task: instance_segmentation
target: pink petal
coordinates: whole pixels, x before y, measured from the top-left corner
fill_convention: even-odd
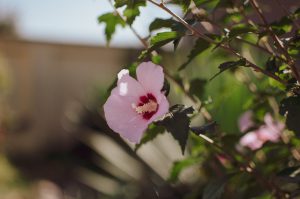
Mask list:
[[[240,145],[246,147],[250,148],[251,150],[255,150],[261,148],[264,143],[263,141],[258,138],[260,137],[258,137],[256,132],[250,132],[248,133],[242,137],[240,141]]]
[[[113,94],[119,95],[123,97],[123,100],[130,101],[130,103],[137,103],[140,96],[144,95],[146,93],[141,84],[136,80],[129,75],[128,70],[127,70],[124,69],[119,72],[118,77],[117,89],[112,91],[112,95]]]
[[[164,75],[162,67],[158,65],[156,65],[151,62],[143,62],[138,66],[136,71],[137,77],[137,79],[142,85],[146,91],[146,92],[157,93],[162,89],[164,81]]]
[[[258,133],[259,139],[265,142],[268,141],[274,142],[278,142],[280,138],[280,131],[279,131],[276,129],[272,129],[267,126],[264,126],[260,128],[257,133]]]
[[[168,112],[169,108],[169,103],[165,95],[161,94],[160,95],[162,96],[156,97],[160,99],[160,101],[158,101],[159,106],[158,110],[152,117],[148,122],[149,123],[153,122],[154,120],[158,119]]]
[[[106,120],[110,128],[114,131],[118,133],[123,137],[133,142],[138,143],[141,138],[143,133],[147,127],[147,122],[138,114],[136,112],[132,106],[139,102],[139,97],[145,94],[145,92],[141,84],[133,78],[129,76],[128,70],[121,70],[118,75],[118,80],[117,87],[113,89],[110,96],[104,105],[104,111]]]
[[[254,123],[252,119],[253,115],[253,112],[251,111],[247,111],[243,113],[240,117],[238,123],[239,128],[241,132],[246,132],[250,127],[254,126]]]
[[[264,121],[266,125],[273,125],[274,121],[270,113],[266,113],[264,117]]]
[[[284,128],[284,124],[283,123],[274,121],[270,113],[267,113],[264,118],[265,124],[266,125],[261,126],[258,131],[258,136],[259,136],[261,140],[265,141],[278,142],[281,136],[281,134]]]
[[[104,111],[106,120],[109,127],[114,131],[130,141],[135,143],[139,142],[141,138],[143,133],[147,127],[147,121],[142,119],[140,115],[135,112],[130,103],[121,96],[116,94],[118,92],[118,88],[115,88],[112,92],[111,96],[109,97],[104,105]]]

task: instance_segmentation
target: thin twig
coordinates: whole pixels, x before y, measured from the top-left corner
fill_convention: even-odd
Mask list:
[[[247,59],[242,56],[237,52],[233,49],[226,45],[222,44],[220,44],[216,42],[207,36],[203,34],[198,30],[194,27],[190,25],[184,20],[179,16],[166,7],[164,4],[155,2],[154,0],[147,0],[151,3],[159,7],[167,12],[181,23],[189,30],[194,34],[208,42],[215,44],[229,52],[237,57],[241,59],[245,59],[246,63],[246,65],[254,69],[255,71],[260,72],[276,80],[285,85],[287,84],[286,82],[277,76],[272,73],[261,68]]]
[[[296,66],[295,68],[295,63],[293,59],[290,56],[285,48],[283,44],[278,37],[274,32],[264,16],[261,9],[259,7],[256,1],[257,0],[250,0],[250,3],[260,18],[264,24],[267,30],[275,43],[275,44],[282,52],[286,58],[289,63],[288,65],[289,65],[293,72],[295,76],[298,81],[299,83],[300,81],[300,76],[298,72]]]
[[[108,1],[114,10],[115,13],[121,18],[124,23],[126,23],[136,37],[138,38],[145,48],[149,47],[148,46],[147,42],[142,38],[132,26],[131,24],[127,23],[126,19],[122,16],[113,4],[111,0],[108,0]]]
[[[236,165],[241,169],[246,172],[253,175],[253,176],[260,184],[260,185],[264,187],[271,192],[274,191],[277,198],[283,198],[283,194],[284,194],[278,186],[271,181],[270,181],[263,176],[258,169],[254,168],[249,161],[246,164],[239,161],[235,158],[235,156],[228,151],[225,151],[223,147],[216,143],[210,138],[205,135],[200,133],[201,134],[196,134],[203,139],[218,150],[225,156],[226,156],[231,163]]]
[[[279,7],[281,7],[286,16],[292,15],[291,14],[287,9],[280,1],[281,0],[275,0]],[[300,25],[298,24],[296,20],[292,20],[293,24],[295,25],[297,29],[300,29]]]
[[[269,49],[265,48],[264,47],[259,45],[260,44],[255,44],[248,41],[244,39],[239,36],[236,36],[235,39],[239,40],[239,41],[247,44],[254,47],[259,49],[277,58],[283,62],[287,63],[288,64],[287,60],[284,59],[278,55],[274,52],[270,51]],[[220,31],[221,31],[225,28],[223,27],[207,17],[206,16],[205,20],[214,26]],[[254,26],[254,23],[249,19],[248,18],[244,12],[244,11],[243,7],[239,8],[239,9],[243,15],[246,20],[247,18],[247,22],[251,25]],[[195,4],[192,8],[192,12],[194,10],[198,11],[200,9],[198,9]]]

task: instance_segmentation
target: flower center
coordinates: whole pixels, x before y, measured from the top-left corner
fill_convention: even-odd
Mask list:
[[[153,94],[149,93],[148,94],[140,97],[140,101],[137,106],[134,105],[133,107],[138,114],[142,115],[144,119],[148,120],[157,112],[159,105],[158,106],[157,101]]]

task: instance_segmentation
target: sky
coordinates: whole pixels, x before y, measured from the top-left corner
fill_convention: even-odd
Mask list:
[[[15,15],[17,31],[21,37],[30,40],[51,42],[64,43],[69,43],[93,45],[106,45],[104,30],[104,24],[99,25],[97,21],[97,17],[104,13],[112,11],[112,7],[107,0],[28,0],[0,0],[0,18],[9,14]],[[150,4],[145,8],[141,8],[141,16],[137,18],[133,25],[133,26],[141,36],[148,36],[148,27],[151,21],[152,20],[157,17],[162,18],[171,18],[168,14],[154,6]],[[123,29],[120,26],[114,36],[110,45],[117,47],[140,47],[141,45],[129,28]],[[179,8],[173,7],[174,12],[178,12]]]

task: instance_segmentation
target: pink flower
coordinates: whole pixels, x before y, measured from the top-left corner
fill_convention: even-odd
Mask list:
[[[280,139],[281,134],[284,129],[285,125],[283,123],[274,121],[272,117],[269,113],[267,113],[264,118],[264,124],[257,129],[257,130],[249,132],[242,137],[240,141],[240,145],[246,147],[250,148],[251,150],[255,150],[261,148],[265,142],[269,141],[272,142],[278,142]]]
[[[254,131],[252,132],[250,132],[246,134],[242,137],[240,141],[240,145],[246,147],[250,148],[251,150],[255,150],[261,148],[263,146],[264,142],[265,141],[260,140],[257,133]]]
[[[254,123],[252,119],[253,115],[253,112],[251,111],[247,111],[243,113],[240,117],[238,123],[239,128],[241,132],[246,132],[249,128],[254,126]]]
[[[104,105],[104,110],[106,121],[111,129],[130,141],[135,143],[139,143],[144,132],[150,123],[162,116],[168,111],[169,105],[165,95],[161,91],[164,81],[164,75],[162,67],[151,62],[144,62],[139,65],[136,70],[137,80],[131,77],[128,70],[124,69],[118,73],[118,78],[117,87],[112,90],[111,94]]]
[[[265,141],[278,142],[280,138],[281,134],[284,129],[285,125],[283,123],[274,121],[272,117],[269,113],[267,113],[264,118],[265,125],[262,126],[258,129],[257,133],[260,139],[260,140]]]

